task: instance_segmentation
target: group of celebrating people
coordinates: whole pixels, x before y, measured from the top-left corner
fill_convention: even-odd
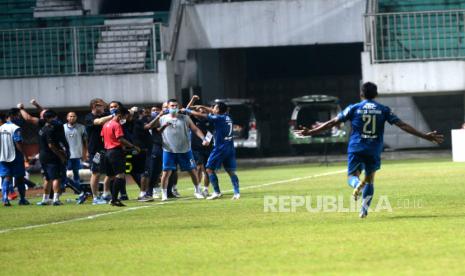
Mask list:
[[[130,174],[140,188],[139,201],[144,202],[153,201],[155,197],[165,201],[170,197],[180,197],[176,184],[178,167],[190,175],[194,188],[194,198],[199,199],[217,199],[222,197],[216,172],[222,165],[231,178],[234,193],[232,200],[240,199],[239,180],[236,174],[236,162],[233,138],[233,123],[225,103],[219,102],[211,107],[193,104],[200,99],[195,95],[186,107],[182,108],[176,99],[171,99],[159,106],[127,109],[121,102],[113,101],[108,104],[102,99],[96,98],[90,101],[91,112],[86,115],[83,124],[77,122],[78,117],[75,112],[68,112],[65,123],[60,120],[53,109],[45,109],[35,100],[30,101],[40,112],[40,117],[34,117],[26,111],[22,103],[8,111],[6,115],[0,117],[0,175],[2,179],[2,201],[4,206],[11,206],[11,195],[16,187],[20,196],[18,205],[29,205],[24,182],[25,170],[24,161],[28,159],[23,152],[22,143],[23,139],[21,129],[26,122],[38,126],[39,146],[39,159],[42,168],[43,184],[43,198],[37,205],[62,205],[60,198],[66,184],[72,184],[80,193],[77,203],[82,204],[92,195],[92,204],[97,205],[109,203],[113,206],[126,206],[121,202],[128,199],[126,184],[127,161],[130,157]],[[88,161],[91,174],[89,183],[90,188],[87,192],[80,178],[81,159]],[[100,175],[104,174],[102,194],[99,190]],[[73,170],[73,179],[67,179],[66,170]],[[209,183],[213,186],[213,193],[209,193]],[[203,179],[204,184],[202,189],[200,183]]]

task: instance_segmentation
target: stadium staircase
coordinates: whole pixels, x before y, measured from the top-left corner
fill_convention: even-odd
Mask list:
[[[153,19],[149,18],[143,18],[139,19],[121,19],[105,20],[105,25],[110,27],[101,33],[101,41],[98,43],[95,61],[95,71],[114,71],[139,70],[145,68],[149,46],[151,43],[150,39],[153,28]]]
[[[465,57],[465,32],[464,28],[465,16],[463,9],[465,9],[465,2],[456,0],[380,0],[378,9],[379,15],[376,22],[377,44],[376,55],[378,60],[382,62],[420,60],[430,59],[434,60],[441,59],[453,59],[459,57]]]
[[[37,0],[36,5],[34,11],[34,17],[38,18],[41,17],[69,16],[79,16],[84,14],[82,6],[82,2],[79,0]]]

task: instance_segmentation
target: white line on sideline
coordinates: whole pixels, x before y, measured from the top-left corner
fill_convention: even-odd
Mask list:
[[[26,230],[44,227],[54,225],[69,223],[79,221],[92,220],[101,217],[109,215],[132,211],[146,208],[153,207],[170,203],[174,203],[183,200],[193,199],[193,197],[188,197],[182,198],[176,200],[164,202],[159,202],[154,204],[125,208],[121,210],[109,212],[88,216],[66,220],[48,223],[17,227],[0,230],[0,234],[16,231],[22,230]],[[327,176],[334,175],[346,172],[346,170],[340,170],[336,171],[295,178],[284,180],[276,181],[268,183],[256,185],[251,186],[241,187],[241,190],[245,190],[264,187],[268,186],[299,181],[309,179]],[[225,192],[230,192],[233,190],[229,190]]]

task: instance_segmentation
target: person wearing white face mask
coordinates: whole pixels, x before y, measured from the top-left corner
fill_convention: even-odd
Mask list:
[[[163,170],[161,180],[163,190],[162,191],[162,201],[168,200],[168,192],[167,190],[169,178],[173,171],[176,171],[178,165],[180,166],[182,171],[186,171],[190,174],[194,187],[194,196],[198,199],[203,199],[204,197],[201,192],[196,170],[196,164],[194,160],[191,148],[190,131],[194,132],[200,139],[205,140],[205,137],[201,130],[197,128],[189,117],[183,114],[179,114],[179,106],[177,100],[171,99],[167,101],[168,109],[168,113],[160,118],[160,125],[163,130],[162,134],[163,158]]]

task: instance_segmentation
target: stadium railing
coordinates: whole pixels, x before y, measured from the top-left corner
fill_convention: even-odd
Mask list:
[[[459,10],[427,11],[388,13],[369,13],[365,15],[366,37],[366,49],[370,49],[372,56],[372,61],[376,63],[391,62],[438,60],[465,59],[465,10],[461,9]]]
[[[157,72],[157,60],[164,58],[161,48],[162,41],[161,28],[161,23],[152,23],[154,24],[108,25],[43,28],[0,30],[0,78],[35,77],[41,77],[71,75],[87,75],[125,73]]]

